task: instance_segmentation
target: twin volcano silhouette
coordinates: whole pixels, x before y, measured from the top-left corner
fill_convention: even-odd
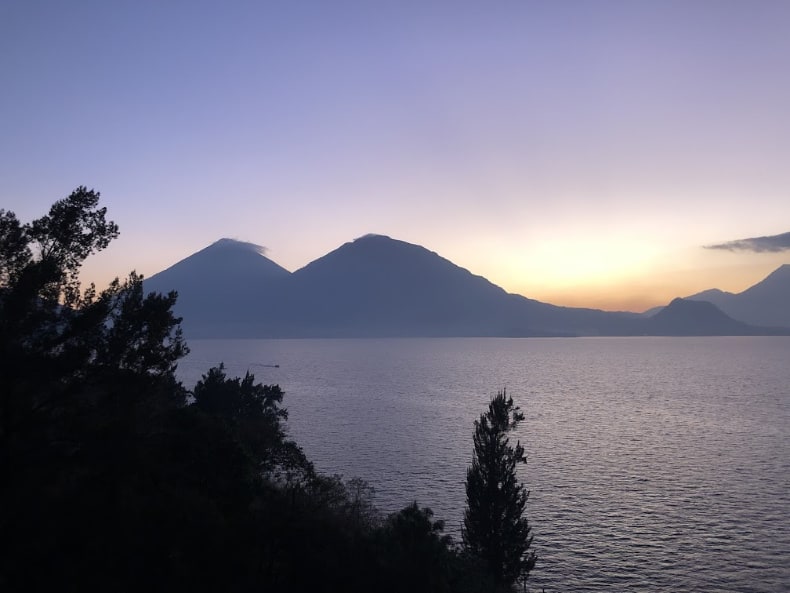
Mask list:
[[[185,335],[195,338],[399,337],[457,337],[492,336],[505,337],[625,335],[741,335],[788,334],[790,330],[757,327],[732,319],[714,305],[677,299],[651,317],[631,313],[556,306],[509,293],[489,281],[420,246],[378,235],[367,235],[342,246],[292,273],[267,258],[259,246],[229,239],[220,240],[144,281],[146,291],[179,292],[176,314],[182,316]],[[790,281],[790,265],[788,269],[784,275]]]

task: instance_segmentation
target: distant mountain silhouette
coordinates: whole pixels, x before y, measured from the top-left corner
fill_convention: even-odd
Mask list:
[[[716,335],[749,331],[725,318],[695,324],[682,322],[672,310],[656,320],[630,313],[555,306],[512,294],[423,247],[379,235],[368,235],[347,243],[292,274],[262,255],[259,247],[224,238],[145,281],[146,290],[180,292],[176,312],[184,318],[184,332],[189,337],[371,337],[640,335],[647,333],[685,335],[689,332]]]
[[[676,298],[667,306],[646,321],[646,333],[652,335],[684,336],[719,335],[752,335],[771,334],[775,332],[766,328],[757,328],[731,318],[710,302]]]
[[[715,305],[730,317],[748,324],[766,327],[781,327],[790,328],[790,265],[784,264],[778,268],[764,279],[741,293],[726,292],[718,289],[709,289],[684,298],[689,300],[710,302]],[[663,308],[657,307],[644,312],[645,317],[653,315]]]
[[[735,319],[756,325],[790,327],[790,265],[784,264],[778,268],[764,279],[751,287],[740,293],[735,294],[714,289],[693,295],[687,298],[694,300],[706,300],[715,304],[723,311]]]

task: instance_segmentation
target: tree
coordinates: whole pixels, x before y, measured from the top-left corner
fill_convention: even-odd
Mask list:
[[[268,480],[282,484],[300,483],[311,477],[314,469],[299,446],[287,437],[283,423],[288,417],[287,410],[281,407],[284,392],[279,385],[265,385],[255,382],[255,376],[247,371],[243,379],[226,377],[223,363],[217,367],[211,368],[197,383],[192,393],[196,408],[224,422],[227,429],[232,432],[256,465],[260,474]]]
[[[531,529],[524,514],[529,493],[517,478],[517,469],[520,464],[527,464],[523,446],[518,441],[514,447],[507,436],[525,417],[503,389],[492,399],[485,414],[475,421],[474,441],[474,458],[467,472],[466,489],[467,499],[462,536],[467,551],[481,560],[499,586],[510,586],[520,578],[525,579],[535,565],[536,557],[529,549],[532,542]]]
[[[416,502],[389,516],[381,531],[384,551],[382,557],[385,561],[380,569],[383,577],[383,591],[408,591],[415,593],[422,591],[436,593],[453,590],[450,583],[452,566],[452,538],[448,535],[443,535],[444,525],[443,521],[433,519],[433,511],[429,508],[420,508]]]
[[[23,225],[12,212],[0,211],[0,472],[0,528],[4,549],[14,550],[0,559],[0,589],[49,589],[53,583],[67,583],[84,590],[92,579],[111,589],[129,583],[123,559],[140,556],[139,541],[173,541],[162,535],[162,512],[183,508],[184,498],[167,494],[185,490],[170,479],[175,463],[165,467],[162,442],[171,438],[173,414],[183,411],[187,394],[175,377],[176,361],[188,352],[172,309],[176,295],[143,294],[142,278],[133,273],[124,281],[115,280],[106,290],[80,289],[78,272],[87,256],[106,247],[118,234],[118,228],[98,205],[99,193],[81,186],[65,198],[54,203],[47,215]]]
[[[133,273],[123,283],[117,280],[99,294],[92,285],[81,294],[78,276],[82,263],[90,254],[103,249],[119,234],[116,223],[106,220],[106,209],[98,207],[100,194],[82,186],[52,206],[48,214],[28,224],[21,224],[13,213],[0,210],[0,361],[0,384],[4,385],[0,412],[0,469],[7,473],[17,461],[23,470],[27,465],[19,451],[53,446],[76,441],[54,431],[63,428],[69,418],[87,418],[86,413],[101,410],[99,397],[108,402],[124,386],[129,394],[133,383],[138,386],[134,397],[157,391],[151,382],[167,389],[177,405],[183,402],[183,392],[175,388],[175,362],[187,352],[179,326],[180,320],[171,313],[177,295],[143,294],[142,278]],[[45,427],[47,435],[35,433]]]
[[[44,300],[72,306],[79,304],[80,298],[78,275],[83,261],[90,255],[107,247],[118,235],[118,227],[114,222],[106,220],[106,208],[98,208],[100,193],[80,186],[66,198],[54,203],[48,214],[27,225],[20,225],[13,213],[0,211],[0,258],[0,281],[3,287],[15,285],[19,288],[27,288]]]

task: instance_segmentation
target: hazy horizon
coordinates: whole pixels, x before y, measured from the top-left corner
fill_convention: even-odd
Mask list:
[[[88,261],[82,278],[102,286],[134,269],[148,277],[225,235],[266,246],[271,259],[292,271],[354,238],[373,232],[421,245],[512,292],[554,304],[638,311],[713,287],[738,293],[790,260],[790,114],[790,80],[785,73],[790,54],[790,3],[698,0],[690,2],[504,2],[494,6],[438,1],[375,6],[365,2],[247,3],[198,2],[183,6],[146,0],[120,5],[83,0],[75,2],[7,3],[0,7],[3,133],[0,137],[0,206],[27,221],[45,214],[50,205],[80,185],[97,189],[122,235],[109,249]]]

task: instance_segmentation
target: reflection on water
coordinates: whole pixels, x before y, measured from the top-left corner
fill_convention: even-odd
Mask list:
[[[362,340],[206,340],[189,342],[192,352],[178,371],[189,386],[210,366],[224,360],[230,375],[252,371],[258,380],[283,386],[291,433],[322,472],[362,477],[377,489],[377,504],[385,511],[396,510],[416,499],[447,521],[447,530],[458,536],[465,501],[463,480],[472,452],[472,425],[497,390],[505,386],[527,415],[517,434],[529,452],[522,477],[532,492],[528,509],[539,560],[529,582],[548,591],[790,591],[790,357],[790,338],[745,338],[448,339]]]

